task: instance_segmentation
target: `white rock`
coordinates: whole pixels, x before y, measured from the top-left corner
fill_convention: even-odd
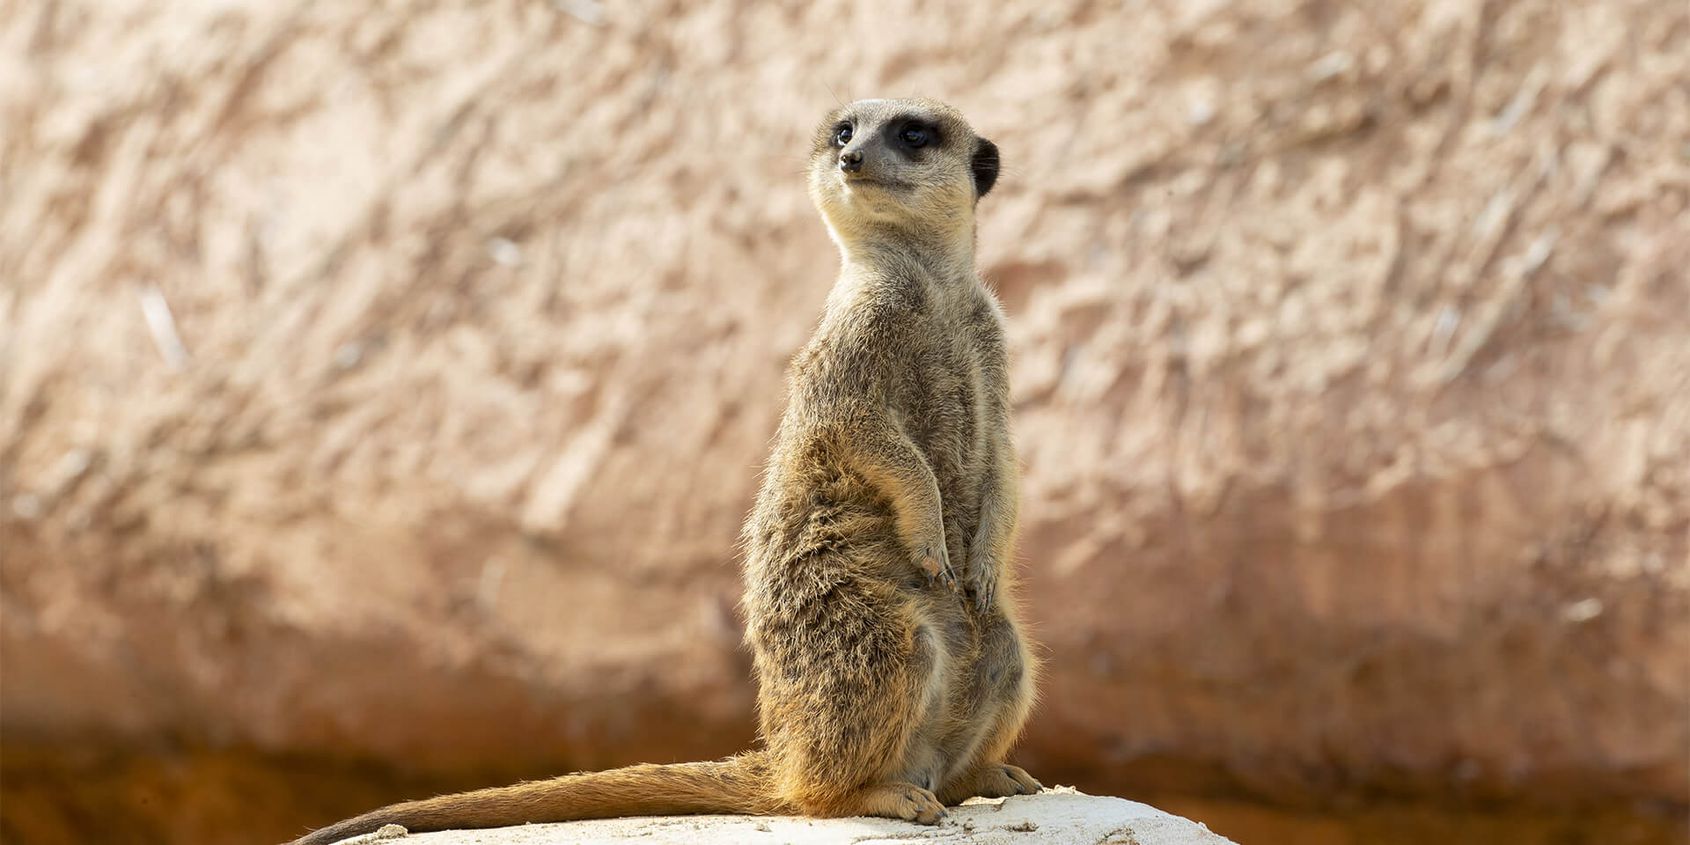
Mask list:
[[[932,827],[876,818],[816,819],[797,817],[699,816],[648,817],[533,825],[474,831],[447,831],[406,836],[400,841],[422,845],[592,845],[604,843],[715,845],[907,845],[914,842],[936,841],[985,845],[1109,845],[1224,845],[1230,841],[1201,825],[1143,804],[1118,798],[1089,796],[1063,786],[1034,796],[992,800],[978,799],[952,809],[940,825]]]

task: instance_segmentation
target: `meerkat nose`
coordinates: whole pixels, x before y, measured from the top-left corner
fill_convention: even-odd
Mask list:
[[[858,172],[862,169],[863,153],[859,150],[842,152],[839,159],[839,167],[842,171],[849,172]]]

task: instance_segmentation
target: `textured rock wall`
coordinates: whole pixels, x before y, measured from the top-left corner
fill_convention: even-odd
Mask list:
[[[803,139],[835,98],[922,92],[954,102],[1003,149],[1007,173],[982,208],[981,261],[1009,311],[1024,492],[1025,595],[1050,667],[1023,759],[1098,789],[1171,784],[1287,800],[1351,791],[1686,800],[1690,622],[1690,8],[1666,1],[1103,3],[843,4],[508,2],[419,4],[72,2],[0,5],[0,739],[19,745],[237,749],[455,773],[497,762],[526,771],[721,754],[751,740],[751,694],[736,616],[735,534],[782,403],[782,368],[820,311],[835,257],[802,191]]]

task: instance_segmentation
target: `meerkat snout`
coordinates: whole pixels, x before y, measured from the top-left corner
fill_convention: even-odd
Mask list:
[[[847,173],[854,173],[862,171],[863,153],[859,150],[849,150],[841,153],[839,159],[839,169]]]

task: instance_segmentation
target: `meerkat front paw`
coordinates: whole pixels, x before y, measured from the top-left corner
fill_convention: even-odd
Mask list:
[[[917,564],[927,575],[930,582],[938,581],[944,584],[948,589],[955,590],[957,586],[957,580],[949,558],[947,547],[943,539],[939,538],[922,545],[917,556]]]
[[[998,577],[995,565],[988,568],[984,567],[970,572],[967,589],[968,593],[979,610],[986,611],[994,605]]]
[[[982,611],[990,609],[993,605],[998,584],[1000,563],[988,550],[990,546],[978,541],[975,548],[982,550],[973,555],[968,567],[965,580],[965,591],[973,600],[977,608]]]

